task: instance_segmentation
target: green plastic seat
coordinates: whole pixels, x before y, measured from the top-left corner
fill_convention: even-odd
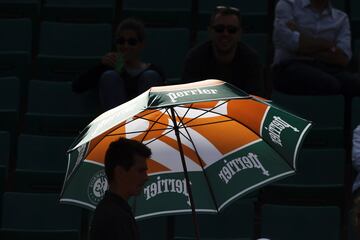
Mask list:
[[[347,6],[345,6],[346,2],[345,4],[346,1],[342,0],[332,0],[331,2],[333,6],[334,7],[343,11],[345,11],[345,7]]]
[[[0,80],[0,114],[1,120],[0,129],[8,131],[13,134],[16,130],[18,126],[19,122],[20,100],[20,80],[15,77],[2,77]]]
[[[63,183],[67,166],[67,157],[66,153],[74,139],[73,137],[45,136],[29,135],[21,134],[18,139],[17,158],[17,163],[15,173],[15,187],[17,191],[29,192],[42,191],[59,191]]]
[[[0,77],[16,76],[22,79],[30,77],[30,70],[32,47],[32,24],[30,19],[20,18],[22,19],[0,19],[0,32],[2,32],[2,35],[0,39]],[[0,3],[0,10],[1,8],[1,1]]]
[[[0,166],[7,166],[10,158],[10,136],[9,132],[4,131],[0,131]]]
[[[40,9],[40,0],[0,0],[0,17],[3,18],[9,17],[10,18],[21,18],[25,17],[32,18],[33,20],[38,18],[39,17]]]
[[[344,98],[340,95],[318,96],[288,95],[274,90],[272,96],[273,103],[288,111],[313,122],[313,127],[305,139],[304,146],[311,148],[328,148],[337,147],[341,148],[344,147],[344,135],[343,131],[344,121]]]
[[[43,22],[40,28],[39,53],[36,59],[37,65],[36,74],[40,80],[54,81],[58,80],[71,81],[75,78],[82,72],[87,70],[93,66],[99,63],[102,56],[111,50],[112,38],[112,28],[110,24],[59,23],[53,22]]]
[[[359,1],[354,0],[350,0],[349,2],[350,8],[349,7],[350,11],[351,27],[352,36],[356,38],[359,38],[360,34],[360,9],[359,11],[360,6]],[[359,55],[353,55],[357,57]]]
[[[28,133],[48,135],[68,135],[72,136],[76,135],[90,123],[100,111],[98,96],[97,92],[88,92],[80,95],[72,92],[71,86],[71,82],[61,82],[41,81],[31,80],[29,86],[27,111],[25,114],[25,127],[24,131]]]
[[[266,64],[268,54],[267,47],[267,40],[268,36],[266,34],[256,33],[248,33],[250,34],[246,34],[242,35],[241,41],[245,43],[245,44],[253,49],[259,54],[260,58],[262,64]],[[198,31],[197,36],[197,44],[200,44],[208,40],[209,40],[209,36],[208,31],[203,30],[205,31]]]
[[[223,0],[209,0],[205,1],[199,1],[199,21],[200,29],[206,28],[209,24],[211,15],[215,10],[215,6],[230,6],[238,8],[240,11],[242,18],[244,32],[249,33],[266,33],[269,19],[268,18],[268,9],[268,1],[251,1]]]
[[[122,13],[122,17],[135,17],[140,19],[144,21],[147,26],[168,27],[191,27],[191,0],[174,1],[158,0],[149,1],[145,0],[139,0],[135,1],[131,0],[123,0],[122,3],[123,3],[122,7],[123,11]]]
[[[354,130],[356,126],[360,124],[360,97],[354,97],[352,101],[352,127]]]
[[[262,189],[262,196],[269,202],[291,203],[307,202],[318,203],[337,204],[343,201],[344,188],[345,162],[345,150],[340,148],[334,148],[332,149],[303,149],[300,153],[297,162],[297,169],[295,175],[286,178]]]
[[[261,237],[270,239],[283,240],[325,239],[330,240],[340,240],[341,224],[341,217],[340,208],[333,206],[320,206],[316,207],[306,206],[296,206],[274,205],[263,205],[261,212]]]
[[[143,220],[138,221],[137,224],[140,236],[141,239],[146,240],[153,240],[151,239],[164,240],[168,238],[166,238],[167,230],[167,217],[157,217],[155,218],[154,218]],[[156,229],[156,231],[153,230]]]
[[[247,238],[251,239],[253,235],[255,211],[254,208],[254,199],[242,199],[233,203],[221,211],[218,215],[210,214],[198,214],[197,217],[199,224],[200,235],[201,239],[230,239]],[[190,237],[190,238],[195,236],[191,215],[180,215],[175,217],[175,236],[178,238]]]
[[[300,152],[298,161],[297,162],[297,169],[296,174],[281,181],[274,184],[274,185],[292,188],[290,187],[319,188],[332,187],[336,188],[338,187],[342,187],[344,183],[345,163],[345,149],[337,148],[331,149],[304,149]]]
[[[81,210],[75,207],[62,205],[58,203],[58,194],[43,194],[7,192],[3,195],[2,214],[2,226],[0,230],[0,235],[1,239],[72,239],[70,240],[80,239],[79,235],[81,224]]]
[[[189,31],[184,28],[149,28],[145,30],[146,42],[146,47],[144,48],[143,57],[144,61],[156,64],[161,68],[162,68],[167,78],[179,78],[181,75],[183,61],[188,50],[189,46]]]
[[[83,22],[107,22],[111,23],[114,19],[115,15],[115,0],[46,0],[43,6],[42,13],[44,19],[52,21],[60,21]]]

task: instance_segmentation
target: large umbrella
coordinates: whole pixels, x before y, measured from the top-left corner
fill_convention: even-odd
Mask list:
[[[94,209],[108,187],[106,177],[103,169],[105,152],[109,144],[121,137],[139,140],[150,147],[153,153],[148,163],[149,180],[140,195],[131,201],[134,208],[135,218],[139,219],[161,215],[171,215],[183,213],[191,213],[197,230],[196,213],[217,213],[235,200],[253,190],[289,175],[295,173],[297,156],[305,135],[311,126],[310,122],[284,111],[265,100],[248,94],[223,81],[215,80],[206,80],[194,83],[160,87],[154,87],[128,102],[100,115],[82,132],[69,151],[68,158],[68,167],[60,202],[79,205],[87,208]]]

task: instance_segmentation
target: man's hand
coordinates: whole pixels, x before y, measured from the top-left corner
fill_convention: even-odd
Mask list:
[[[118,53],[114,52],[110,52],[108,53],[102,57],[101,62],[102,64],[107,66],[110,67],[115,67],[115,64],[118,57]]]

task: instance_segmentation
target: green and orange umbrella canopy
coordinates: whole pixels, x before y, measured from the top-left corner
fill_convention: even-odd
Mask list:
[[[217,80],[207,80],[193,83],[152,88],[130,101],[99,116],[82,132],[69,151],[68,156],[68,167],[60,202],[78,205],[88,208],[94,209],[108,187],[108,183],[103,169],[105,152],[110,143],[122,137],[138,140],[150,147],[153,153],[148,163],[149,180],[145,185],[142,193],[133,200],[135,215],[137,219],[161,215],[171,215],[189,212],[217,213],[233,201],[253,190],[294,173],[296,168],[296,159],[303,140],[311,125],[310,122],[280,109],[264,99],[250,95],[225,82]]]

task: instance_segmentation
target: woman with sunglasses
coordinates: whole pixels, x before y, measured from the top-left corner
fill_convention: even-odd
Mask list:
[[[139,21],[131,18],[125,20],[120,23],[116,31],[115,37],[116,52],[110,52],[103,56],[99,64],[83,74],[77,79],[73,81],[73,91],[78,92],[82,92],[98,86],[101,104],[104,110],[111,109],[137,96],[151,87],[155,86],[164,85],[165,79],[160,69],[154,65],[141,61],[140,54],[144,47],[144,25]]]

